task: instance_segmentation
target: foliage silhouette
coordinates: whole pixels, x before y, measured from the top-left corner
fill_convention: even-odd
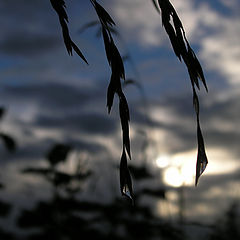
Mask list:
[[[81,163],[80,159],[74,173],[70,173],[64,172],[58,169],[58,165],[63,162],[67,162],[69,152],[73,149],[69,145],[60,143],[58,143],[51,148],[47,154],[47,160],[49,164],[49,167],[28,167],[22,170],[23,173],[28,174],[33,174],[41,176],[53,185],[56,190],[60,187],[63,190],[68,194],[73,194],[79,191],[81,187],[81,182],[87,178],[88,178],[91,173],[90,171],[82,172]]]
[[[13,152],[16,150],[16,143],[15,141],[10,135],[0,132],[0,137],[2,140],[7,150],[12,153]],[[10,213],[12,208],[11,204],[8,203],[0,199],[0,217],[2,218],[7,217]],[[14,239],[14,235],[12,233],[5,230],[0,227],[0,239],[7,239],[9,240]],[[1,121],[3,117],[6,112],[5,108],[1,107],[0,108],[0,119]],[[0,190],[3,190],[5,186],[0,181]]]
[[[0,199],[0,219],[5,218],[7,218],[10,214],[12,209],[12,205],[7,202]],[[0,239],[5,239],[10,240],[15,239],[15,237],[13,233],[5,229],[0,226]],[[4,186],[1,183],[0,190],[1,191],[3,191]]]
[[[109,65],[111,69],[111,77],[107,93],[107,102],[108,112],[110,113],[112,107],[115,94],[117,94],[119,101],[119,113],[121,122],[122,130],[122,135],[123,145],[121,161],[120,166],[120,187],[122,195],[129,196],[132,200],[132,186],[131,177],[127,165],[127,160],[126,151],[131,160],[130,142],[129,133],[129,122],[130,120],[128,104],[125,96],[122,90],[121,79],[125,80],[125,72],[124,67],[123,60],[115,44],[110,30],[115,24],[113,20],[103,7],[94,0],[90,0],[95,9],[101,24],[102,31],[102,35],[104,42],[105,50]]]
[[[162,23],[169,37],[171,44],[176,56],[177,56],[181,62],[183,60],[188,70],[189,75],[193,91],[193,103],[197,117],[197,130],[198,152],[196,168],[196,174],[195,185],[197,185],[199,178],[204,171],[206,167],[208,162],[205,150],[204,141],[201,130],[199,116],[199,102],[198,97],[196,93],[196,87],[200,90],[199,81],[203,81],[202,82],[207,92],[208,90],[202,68],[197,58],[186,37],[185,31],[183,27],[182,23],[177,14],[173,6],[169,0],[158,0],[158,4],[160,9],[161,9]],[[157,10],[159,10],[156,1],[152,0]]]
[[[86,201],[81,199],[80,193],[85,189],[80,188],[73,194],[69,194],[65,191],[66,187],[71,188],[71,184],[68,180],[64,186],[60,185],[56,186],[54,179],[49,179],[45,172],[37,168],[30,170],[28,168],[23,171],[24,174],[40,175],[47,180],[53,188],[53,193],[49,200],[41,201],[37,202],[35,206],[31,209],[26,209],[22,211],[17,221],[18,226],[27,232],[30,230],[25,239],[37,240],[38,239],[48,239],[57,240],[66,239],[73,240],[81,238],[90,237],[97,240],[100,239],[130,239],[134,240],[140,238],[144,240],[157,239],[182,239],[182,231],[177,227],[155,216],[152,211],[150,206],[140,204],[142,196],[148,196],[160,199],[165,199],[165,189],[153,189],[151,190],[143,188],[138,190],[134,196],[136,205],[133,208],[131,204],[123,204],[124,199],[115,198],[109,203],[102,203],[90,200]],[[139,167],[131,166],[133,177],[137,176],[136,181],[139,182],[154,178],[147,167],[144,165]],[[92,175],[83,174],[81,184],[88,180]],[[52,147],[48,153],[47,156],[55,149],[59,144]],[[82,165],[79,172],[87,172]],[[61,159],[67,163],[68,157]],[[56,169],[60,161],[54,167]],[[61,144],[65,147],[69,145]],[[53,167],[50,165],[49,168]]]
[[[107,102],[108,112],[110,113],[112,107],[115,94],[119,97],[119,111],[122,129],[122,136],[123,144],[122,155],[120,163],[120,187],[122,195],[125,195],[132,198],[132,188],[131,177],[127,165],[127,157],[125,151],[127,152],[129,158],[131,159],[129,128],[129,121],[130,121],[128,104],[125,96],[122,90],[121,79],[125,81],[125,73],[123,60],[116,46],[111,33],[117,33],[114,28],[115,22],[106,10],[95,0],[90,0],[95,10],[100,22],[102,35],[104,42],[105,50],[108,62],[111,69],[111,77],[107,92]],[[205,150],[204,141],[200,126],[199,109],[199,101],[196,92],[196,87],[200,90],[199,79],[203,84],[207,92],[208,90],[202,68],[196,56],[187,39],[182,23],[173,6],[169,0],[152,0],[153,5],[162,18],[162,23],[167,33],[174,51],[179,60],[184,62],[187,68],[190,78],[193,91],[193,102],[197,118],[197,130],[198,152],[196,167],[196,174],[195,185],[197,185],[199,178],[206,168],[208,162]],[[65,9],[65,1],[50,0],[52,5],[59,17],[59,19],[62,29],[64,41],[69,54],[72,54],[72,48],[76,51],[83,60],[87,62],[82,54],[75,44],[71,40],[66,22],[68,22],[68,18]],[[83,26],[80,32],[91,26],[98,25],[98,21],[93,21]]]
[[[63,144],[57,144],[48,152],[47,157],[47,158],[50,164],[54,166],[55,165],[66,160],[68,154],[71,149],[71,147],[67,145]]]
[[[210,234],[209,239],[212,240],[219,240],[236,239],[240,239],[240,234],[239,225],[240,223],[238,213],[239,207],[239,203],[236,201],[231,204],[229,208],[226,212],[224,217],[219,220],[221,221],[216,222],[215,227],[214,225],[213,232]]]

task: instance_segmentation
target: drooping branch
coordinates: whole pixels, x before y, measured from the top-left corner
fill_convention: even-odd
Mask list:
[[[122,90],[121,80],[125,80],[125,72],[124,67],[123,60],[116,46],[111,33],[111,30],[115,24],[112,18],[102,6],[95,0],[90,0],[95,9],[101,24],[101,28],[105,49],[106,54],[109,65],[111,69],[111,75],[110,82],[108,87],[107,96],[107,102],[108,112],[110,113],[113,104],[114,96],[117,95],[119,100],[119,112],[122,129],[122,140],[123,142],[122,155],[120,163],[120,189],[122,194],[132,199],[133,199],[132,183],[130,173],[128,169],[126,151],[131,160],[130,142],[129,133],[129,122],[130,120],[128,104],[125,96]]]
[[[198,97],[196,91],[196,86],[200,91],[199,79],[203,84],[207,92],[208,90],[207,85],[201,65],[197,58],[186,37],[185,31],[183,27],[182,23],[175,10],[173,6],[169,0],[158,0],[159,8],[158,8],[156,0],[152,0],[156,9],[161,11],[162,23],[167,33],[171,43],[173,49],[175,54],[181,62],[183,60],[187,68],[191,82],[192,87],[193,91],[193,101],[196,114],[197,118],[197,130],[198,152],[196,168],[196,176],[195,185],[197,185],[199,177],[204,171],[206,167],[208,162],[205,150],[204,141],[203,136],[201,131],[199,115],[199,102]]]

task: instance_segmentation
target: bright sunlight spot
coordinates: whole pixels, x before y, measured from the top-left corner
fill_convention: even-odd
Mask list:
[[[157,167],[163,169],[163,178],[165,183],[172,186],[177,187],[184,185],[194,185],[196,166],[197,155],[196,150],[192,150],[185,152],[177,153],[173,155],[161,155],[156,159],[156,163]],[[212,148],[207,151],[208,158],[211,159],[207,167],[205,174],[207,173],[212,175],[215,174],[229,173],[233,171],[238,168],[239,168],[240,164],[234,160],[233,156],[231,156],[227,151],[220,149]],[[224,167],[218,163],[220,162],[224,162]],[[227,159],[227,161],[224,160]]]
[[[175,154],[171,156],[165,155],[159,156],[156,160],[156,164],[159,168],[163,168],[163,178],[165,183],[172,186],[177,187],[181,186],[182,185],[193,185],[194,183],[195,174],[196,160],[196,152],[194,151],[190,151],[188,152],[184,152]]]
[[[163,156],[159,156],[156,160],[156,165],[160,168],[164,168],[168,166],[170,162],[169,156],[165,155],[161,155]]]
[[[180,187],[183,183],[183,178],[181,174],[180,173],[179,169],[175,167],[170,167],[166,169],[164,173],[164,182],[174,187]]]

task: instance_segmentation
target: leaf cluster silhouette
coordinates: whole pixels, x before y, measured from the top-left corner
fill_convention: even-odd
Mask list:
[[[197,118],[197,131],[198,151],[196,169],[196,174],[195,185],[197,185],[199,177],[204,171],[206,167],[208,162],[205,150],[204,141],[203,136],[201,130],[199,116],[199,103],[198,96],[196,92],[196,86],[200,91],[199,79],[203,84],[207,92],[208,90],[203,71],[198,59],[197,58],[186,37],[185,31],[183,27],[182,23],[175,10],[173,6],[169,0],[158,0],[158,4],[157,6],[157,1],[153,0],[154,5],[162,17],[162,23],[167,33],[171,43],[173,49],[175,54],[181,62],[183,60],[187,68],[188,72],[190,78],[193,91],[193,103],[195,110]],[[161,12],[159,11],[158,6],[161,10]]]
[[[95,0],[90,0],[91,3],[95,10],[98,17],[99,21],[93,21],[83,26],[80,30],[80,32],[85,30],[87,28],[100,24],[100,31],[103,38],[106,55],[111,71],[110,83],[109,83],[107,91],[107,103],[108,113],[110,113],[112,108],[115,95],[118,95],[119,105],[119,112],[122,131],[122,140],[123,144],[122,149],[122,154],[120,162],[120,187],[122,195],[125,195],[132,198],[133,194],[131,177],[128,166],[127,156],[131,159],[129,128],[129,123],[130,119],[128,103],[122,89],[122,85],[121,81],[125,79],[125,72],[123,60],[115,44],[112,34],[118,33],[115,29],[115,22],[107,11]],[[193,93],[193,102],[197,118],[197,133],[198,151],[196,167],[196,174],[195,185],[197,185],[199,178],[204,171],[208,162],[205,150],[204,141],[200,125],[199,108],[199,103],[198,96],[196,92],[196,88],[200,90],[199,80],[203,83],[204,87],[208,91],[207,85],[201,65],[187,39],[183,25],[175,9],[169,0],[152,0],[152,2],[157,11],[161,16],[163,26],[168,36],[175,54],[179,60],[185,62],[191,82]],[[68,17],[65,8],[65,2],[62,0],[49,0],[59,17],[60,24],[62,28],[63,37],[65,45],[69,54],[72,55],[72,48],[87,64],[87,61],[79,49],[71,39],[68,28]]]
[[[56,186],[53,178],[48,183],[53,187],[51,197],[47,200],[41,200],[36,203],[34,207],[22,210],[17,220],[17,226],[26,231],[25,239],[37,240],[38,239],[51,239],[55,240],[65,239],[69,239],[73,240],[81,238],[91,238],[99,240],[116,239],[121,240],[126,239],[130,239],[134,240],[139,238],[144,240],[157,238],[164,239],[172,239],[179,240],[183,239],[182,230],[168,222],[163,221],[161,218],[155,216],[150,206],[140,203],[143,196],[153,197],[161,200],[165,200],[165,188],[148,189],[142,188],[137,191],[134,197],[136,203],[134,207],[127,202],[123,204],[124,200],[117,197],[107,203],[94,200],[83,200],[79,194],[83,191],[83,188],[72,194],[64,194],[66,187],[71,188],[71,183],[67,181],[65,186],[63,185]],[[149,179],[154,179],[154,177],[147,167],[144,165],[139,167],[131,166],[133,177],[137,176],[136,181],[139,182]],[[64,151],[59,151],[55,156],[62,160],[57,163],[69,161],[68,155],[58,153]],[[40,168],[31,168],[35,171],[29,171],[28,168],[23,171],[24,174],[39,175]],[[46,156],[52,155],[50,153],[55,152],[60,144],[55,144],[49,151]],[[88,175],[79,181],[81,185],[93,175]],[[83,164],[80,168],[80,172],[85,172]],[[48,180],[48,176],[44,174],[40,174],[44,178]],[[67,144],[61,144],[62,146],[67,147]],[[46,159],[49,164],[49,158],[47,156]],[[28,231],[33,229],[37,231]],[[127,207],[128,211],[125,211]]]
[[[130,120],[128,104],[125,96],[122,90],[121,80],[125,80],[125,73],[123,61],[121,56],[116,46],[112,36],[110,28],[111,28],[116,24],[111,17],[101,5],[95,0],[90,0],[95,9],[101,24],[102,32],[104,42],[105,50],[108,62],[111,69],[111,75],[110,82],[108,86],[107,97],[107,102],[108,112],[110,113],[112,107],[115,94],[118,96],[119,102],[119,110],[120,118],[122,129],[122,138],[123,144],[122,155],[120,163],[120,188],[122,194],[132,198],[132,183],[130,173],[128,169],[127,158],[126,151],[131,160],[130,142],[129,133],[129,122]]]
[[[47,167],[28,167],[22,170],[22,173],[27,174],[33,174],[41,176],[47,180],[51,183],[56,187],[60,187],[66,191],[68,193],[73,193],[79,191],[79,183],[81,186],[81,181],[82,181],[88,177],[91,173],[90,171],[82,172],[82,168],[79,168],[81,164],[82,163],[78,163],[80,164],[74,173],[68,173],[58,169],[58,165],[67,161],[70,152],[73,150],[72,147],[66,144],[58,143],[53,146],[48,152],[46,156],[49,166]]]
[[[50,0],[52,6],[58,15],[60,24],[61,25],[64,42],[69,55],[73,55],[72,54],[73,49],[82,59],[84,61],[88,64],[88,63],[86,59],[79,48],[78,47],[72,40],[69,33],[68,24],[67,26],[68,20],[68,16],[65,10],[66,6],[64,0]]]

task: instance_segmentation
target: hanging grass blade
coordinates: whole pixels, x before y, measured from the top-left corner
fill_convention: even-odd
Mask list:
[[[122,130],[123,150],[120,165],[120,186],[122,195],[124,195],[132,199],[132,183],[130,174],[128,169],[127,162],[127,157],[125,151],[126,150],[129,157],[131,159],[130,145],[129,130],[129,119],[130,121],[128,104],[125,96],[122,90],[121,79],[125,81],[125,73],[123,61],[121,56],[116,46],[112,37],[113,28],[112,28],[115,24],[113,20],[103,7],[96,2],[96,0],[90,0],[92,4],[95,9],[101,24],[103,40],[106,54],[109,65],[111,69],[111,77],[107,93],[107,102],[108,112],[110,113],[113,103],[115,93],[117,93],[119,100],[119,112],[121,123]]]
[[[120,188],[122,195],[123,195],[133,200],[133,195],[132,182],[130,173],[128,167],[127,162],[127,158],[124,147],[123,149],[122,155],[121,159],[120,164]]]
[[[197,118],[197,134],[198,150],[196,168],[196,174],[195,181],[195,185],[196,187],[199,179],[199,178],[205,170],[208,163],[208,161],[205,150],[205,146],[203,137],[200,125],[199,114],[199,102],[198,97],[195,90],[194,85],[192,85],[193,89],[193,103]]]
[[[200,126],[199,119],[197,122],[197,130],[198,148],[198,153],[197,158],[196,171],[195,186],[197,186],[199,178],[205,170],[208,163],[208,161],[205,150],[204,142]]]
[[[68,18],[67,14],[65,10],[66,6],[64,0],[50,0],[52,6],[58,15],[60,24],[61,25],[64,42],[65,45],[68,53],[70,55],[72,55],[72,49],[77,53],[82,60],[88,64],[87,60],[86,59],[80,50],[77,46],[72,40],[70,36],[68,27],[67,22],[68,22]]]
[[[123,137],[123,146],[125,147],[129,157],[131,159],[130,143],[129,132],[129,120],[130,122],[129,110],[128,106],[127,101],[123,93],[121,93],[123,92],[119,93],[119,109],[121,122]]]
[[[177,13],[173,6],[169,0],[158,0],[158,3],[161,10],[162,22],[163,26],[168,34],[172,47],[175,53],[179,60],[183,59],[188,71],[192,86],[193,90],[193,103],[197,118],[197,131],[198,151],[196,171],[196,176],[195,185],[197,185],[199,178],[204,171],[208,163],[208,162],[205,150],[204,141],[200,126],[199,113],[199,102],[198,97],[196,93],[195,86],[200,90],[199,81],[200,80],[208,93],[208,89],[202,68],[199,61],[196,56],[188,41],[181,21],[177,14]],[[157,3],[154,0],[153,3]]]

